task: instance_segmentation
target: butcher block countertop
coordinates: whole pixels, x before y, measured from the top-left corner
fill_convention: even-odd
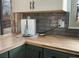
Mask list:
[[[22,38],[17,38],[16,35],[11,34],[7,34],[7,35],[0,36],[0,54],[8,51],[22,45],[25,43],[25,40],[22,40]]]
[[[37,38],[29,38],[20,36],[13,34],[9,34],[1,36],[0,37],[0,54],[15,48],[24,44],[28,44],[33,45],[44,48],[48,48],[48,49],[60,51],[73,54],[78,55],[79,55],[79,38],[77,37],[78,38],[74,37],[62,36],[57,35],[53,35],[41,36]]]

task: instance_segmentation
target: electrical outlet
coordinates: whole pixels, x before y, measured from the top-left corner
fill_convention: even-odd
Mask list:
[[[59,19],[58,22],[58,28],[64,28],[65,26],[65,22],[61,19]]]

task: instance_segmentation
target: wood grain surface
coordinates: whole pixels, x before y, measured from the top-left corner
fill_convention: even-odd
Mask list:
[[[0,36],[0,54],[15,48],[24,44],[28,44],[38,46],[44,48],[48,48],[48,49],[60,51],[73,54],[79,55],[79,38],[77,37],[78,38],[74,37],[63,36],[55,35],[50,35],[44,36],[40,36],[37,38],[33,38],[29,37],[31,38],[27,37],[23,37],[20,35],[12,34],[8,34],[6,35]]]

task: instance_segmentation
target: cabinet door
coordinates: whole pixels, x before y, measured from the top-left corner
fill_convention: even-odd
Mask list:
[[[26,48],[26,57],[29,58],[38,58],[42,57],[42,48],[36,47],[37,46],[27,45]]]
[[[0,53],[0,58],[8,58],[8,52],[6,52],[1,54]]]
[[[9,52],[10,58],[24,58],[25,56],[25,45],[23,45],[21,46],[16,48],[10,51]]]
[[[43,11],[56,10],[62,10],[63,0],[34,0],[35,4],[34,7],[35,5],[35,9],[33,10],[38,11]]]
[[[30,4],[31,0],[13,0],[11,1],[12,3],[12,12],[26,12],[30,11]]]
[[[75,56],[75,58],[79,57],[79,56],[74,55],[70,54],[57,51],[54,50],[44,49],[44,57],[47,58],[74,58]]]

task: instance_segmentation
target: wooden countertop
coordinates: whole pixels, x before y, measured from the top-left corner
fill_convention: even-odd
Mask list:
[[[36,39],[28,39],[26,40],[26,44],[29,44],[38,46],[50,49],[64,52],[74,54],[79,55],[79,38],[73,37],[61,36],[55,35],[51,35],[53,36],[48,36],[40,37]]]
[[[21,38],[17,38],[16,35],[11,34],[7,34],[7,35],[0,36],[0,54],[8,51],[22,45],[25,43],[25,42],[26,41]]]
[[[79,55],[79,38],[73,37],[62,36],[54,35],[47,36],[35,38],[31,39],[33,38],[27,38],[19,36],[12,34],[8,34],[6,35],[0,36],[0,54],[15,48],[24,44],[29,44],[41,47],[46,48],[53,50],[56,50],[68,53]]]

